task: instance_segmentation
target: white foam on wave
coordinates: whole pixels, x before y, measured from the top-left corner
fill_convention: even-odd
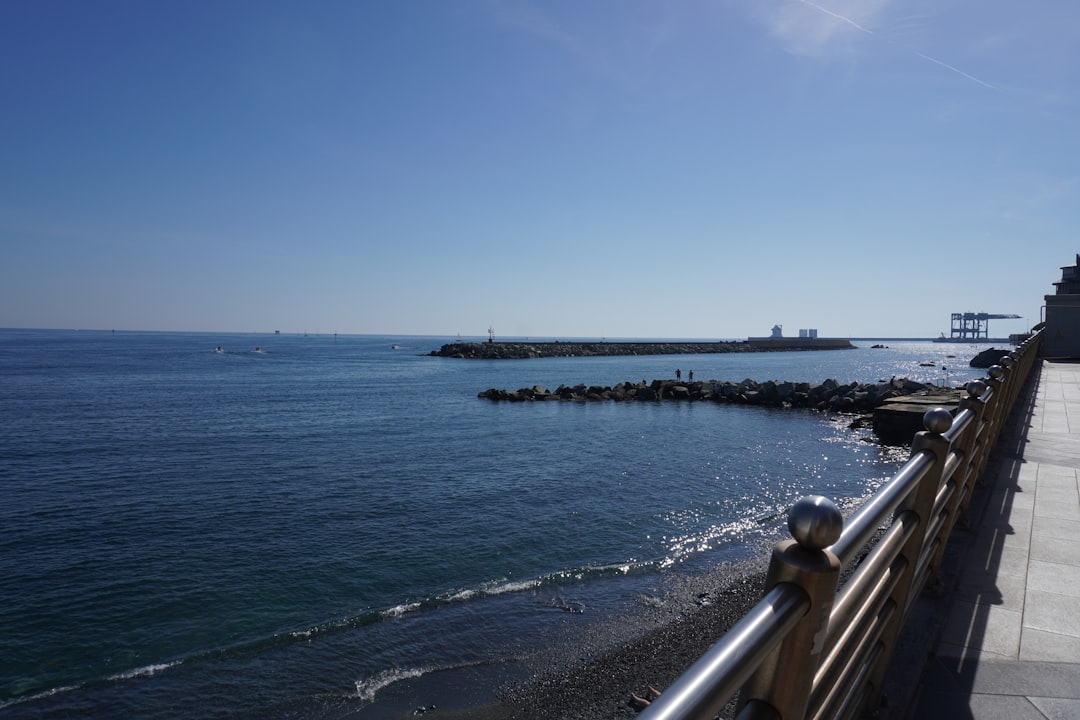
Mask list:
[[[600,565],[590,565],[577,570],[567,571],[562,571],[551,576],[554,580],[571,579],[580,580],[589,575],[607,575],[611,574],[624,575],[628,575],[635,566],[646,566],[651,563],[645,562],[624,562],[619,563]]]
[[[590,566],[575,569],[559,571],[544,576],[522,580],[510,580],[503,578],[482,583],[478,586],[447,593],[428,601],[418,601],[403,603],[381,611],[378,616],[383,619],[397,619],[412,613],[423,610],[426,606],[433,604],[465,602],[481,598],[535,590],[551,583],[564,583],[568,581],[580,581],[590,576],[605,575],[628,575],[637,567],[657,564],[652,562],[639,563],[635,562]],[[323,628],[314,628],[308,631],[291,633],[295,637],[307,637]]]
[[[469,600],[475,597],[479,594],[479,591],[471,589],[466,589],[447,596],[447,600],[451,602]]]
[[[384,670],[365,680],[356,680],[356,687],[357,697],[361,700],[369,702],[373,701],[377,693],[388,686],[401,681],[420,677],[430,672],[433,668],[394,668]]]
[[[0,700],[0,709],[1,709],[27,702],[31,702],[39,700],[61,693],[79,689],[82,686],[76,685],[70,686],[60,686],[29,695],[6,699],[7,700]]]
[[[140,677],[150,677],[182,663],[183,661],[177,660],[170,662],[153,664],[136,668],[107,676],[106,681],[122,681]],[[0,700],[0,709],[26,702],[33,702],[62,693],[81,689],[84,685],[72,685],[68,686],[60,686],[29,695]]]
[[[618,563],[616,564],[587,566],[575,569],[558,571],[542,577],[518,581],[501,580],[486,584],[479,590],[465,590],[454,595],[449,599],[469,599],[477,595],[493,596],[536,589],[550,582],[561,583],[567,581],[580,581],[590,576],[615,574],[620,575],[628,575],[637,563]]]
[[[532,589],[541,585],[541,580],[537,579],[531,579],[519,581],[509,581],[505,580],[497,581],[485,585],[482,589],[483,594],[493,596]],[[458,593],[463,600],[477,593],[473,592],[472,595],[466,596],[466,593]]]
[[[400,617],[414,611],[418,610],[421,606],[421,602],[414,602],[410,603],[403,603],[388,609],[380,613],[384,617]]]
[[[172,662],[153,664],[137,668],[108,676],[108,680],[114,681],[131,679],[137,677],[147,677],[155,675],[177,665],[181,664],[182,661],[177,660]]]

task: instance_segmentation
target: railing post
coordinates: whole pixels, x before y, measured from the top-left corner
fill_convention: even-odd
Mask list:
[[[766,584],[766,592],[781,583],[791,583],[802,589],[810,599],[810,608],[777,649],[772,652],[742,689],[738,704],[740,710],[749,704],[769,706],[783,720],[801,720],[805,716],[812,688],[814,676],[820,662],[831,609],[835,600],[841,564],[837,557],[825,548],[838,541],[843,527],[842,515],[831,501],[821,495],[800,499],[789,513],[788,526],[794,539],[780,542],[774,548]]]
[[[988,377],[984,382],[991,390],[989,401],[984,404],[983,424],[980,428],[979,444],[974,453],[973,460],[975,464],[975,482],[983,483],[983,475],[990,453],[997,441],[1004,419],[1002,414],[1007,414],[1009,408],[1007,398],[1008,387],[1005,382],[1007,371],[999,365],[992,365],[987,372]],[[961,507],[961,512],[966,512],[967,501],[966,498]]]
[[[961,399],[960,410],[969,410],[973,415],[973,420],[964,437],[960,439],[960,449],[963,459],[963,467],[959,474],[957,497],[950,503],[949,510],[954,516],[950,526],[960,522],[963,518],[974,487],[980,480],[984,463],[989,451],[988,447],[990,430],[989,404],[983,398],[989,386],[984,380],[975,380],[968,383],[966,387],[968,397]]]
[[[1005,368],[1008,376],[1008,385],[1006,393],[1006,408],[1005,416],[1007,417],[1009,409],[1013,406],[1019,391],[1019,387],[1022,383],[1017,380],[1018,376],[1022,376],[1021,366],[1017,359],[1017,355],[1015,351],[1002,357],[998,363]]]
[[[948,410],[938,407],[927,411],[923,417],[924,431],[917,432],[912,443],[911,456],[926,451],[934,456],[933,464],[918,484],[896,510],[894,517],[912,513],[917,520],[918,529],[910,535],[898,554],[906,560],[898,580],[887,602],[893,604],[896,609],[883,632],[879,641],[883,648],[878,661],[868,676],[870,691],[867,696],[872,707],[878,705],[889,663],[899,635],[907,618],[907,607],[913,596],[922,590],[918,575],[919,562],[932,521],[932,515],[951,447],[951,441],[942,435],[952,427],[953,418]]]
[[[987,441],[984,428],[987,404],[982,397],[988,386],[983,380],[974,380],[966,384],[967,397],[961,400],[959,410],[971,412],[973,417],[963,436],[953,439],[963,464],[953,476],[955,491],[944,510],[948,519],[941,526],[935,539],[938,544],[929,567],[937,567],[944,553],[950,533],[963,515],[974,487],[980,476],[980,460]]]

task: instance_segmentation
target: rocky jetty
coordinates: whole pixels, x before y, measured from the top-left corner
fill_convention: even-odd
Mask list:
[[[787,342],[753,341],[706,342],[540,342],[482,342],[445,344],[438,350],[430,352],[431,356],[465,359],[520,359],[552,357],[625,356],[687,354],[708,354],[742,352],[770,352],[849,349],[855,347],[845,340],[811,339],[785,339]]]
[[[761,382],[748,379],[738,382],[712,380],[689,382],[674,380],[654,380],[650,383],[623,382],[612,387],[580,384],[572,386],[561,385],[553,391],[539,385],[515,390],[489,389],[478,393],[478,397],[495,401],[525,402],[548,401],[586,402],[591,401],[637,401],[654,402],[668,400],[695,402],[699,401],[773,407],[793,407],[856,413],[869,412],[891,398],[918,393],[938,393],[939,388],[904,378],[873,384],[851,383],[844,384],[830,378],[819,384],[773,380]]]

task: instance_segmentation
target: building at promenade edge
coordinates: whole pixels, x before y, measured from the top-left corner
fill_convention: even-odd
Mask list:
[[[1076,255],[1076,264],[1062,267],[1061,280],[1054,283],[1056,293],[1045,296],[1045,329],[1042,346],[1042,356],[1048,359],[1080,359],[1080,254]]]

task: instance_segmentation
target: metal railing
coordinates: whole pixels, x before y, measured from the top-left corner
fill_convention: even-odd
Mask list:
[[[1041,330],[987,371],[987,379],[971,381],[955,416],[941,407],[924,414],[925,431],[915,434],[909,460],[845,522],[835,504],[823,497],[802,498],[791,510],[788,523],[793,539],[779,542],[774,548],[762,600],[638,716],[644,720],[713,719],[738,692],[737,720],[851,718],[877,706],[897,638],[918,596],[936,574],[950,531],[965,511],[973,489],[1038,356],[1042,335]],[[859,559],[858,564],[838,591],[840,573]],[[862,551],[881,533],[864,557]]]

